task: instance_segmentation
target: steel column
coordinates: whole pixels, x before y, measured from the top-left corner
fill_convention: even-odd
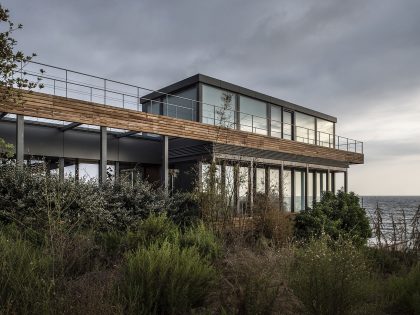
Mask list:
[[[280,209],[282,210],[286,210],[282,208],[284,207],[284,167],[283,162],[280,167],[279,174],[279,191],[280,205]]]
[[[60,182],[63,182],[64,180],[64,157],[60,157],[59,160],[58,166],[59,172],[59,178]]]
[[[164,189],[165,193],[168,193],[169,183],[169,137],[167,136],[162,136],[162,156],[161,177],[161,182],[162,186]]]
[[[120,162],[118,161],[116,161],[115,164],[114,174],[115,182],[119,182],[120,176]]]
[[[100,126],[100,160],[99,173],[99,177],[100,183],[105,183],[107,179],[107,127]]]
[[[24,116],[22,115],[16,115],[16,159],[17,165],[22,166],[23,166],[24,160]]]
[[[309,168],[307,165],[305,172],[305,177],[304,190],[305,190],[303,194],[301,194],[305,196],[305,208],[306,210],[309,206],[308,199],[308,190],[309,184],[308,186],[309,174]]]
[[[345,193],[348,193],[348,173],[347,169],[344,173],[344,189]]]
[[[330,171],[331,170],[327,169],[327,173],[326,184],[326,191],[329,192],[331,191],[330,182],[331,184],[330,179]]]

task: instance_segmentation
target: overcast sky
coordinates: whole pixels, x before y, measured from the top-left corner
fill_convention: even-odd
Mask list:
[[[24,24],[24,30],[15,35],[25,53],[37,52],[37,61],[103,76],[155,89],[197,73],[209,75],[314,109],[338,117],[337,134],[360,140],[365,142],[365,165],[351,166],[349,174],[350,189],[362,195],[420,195],[420,0],[337,1],[321,0],[260,1],[194,0],[161,1],[157,0],[5,0],[2,5],[9,8],[15,21]]]

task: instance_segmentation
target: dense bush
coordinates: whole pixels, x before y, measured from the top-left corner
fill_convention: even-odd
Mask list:
[[[136,251],[127,255],[122,267],[122,276],[118,288],[121,302],[126,308],[126,312],[130,314],[182,314],[189,313],[192,308],[203,306],[206,297],[210,289],[215,276],[215,271],[208,261],[202,258],[195,247],[181,248],[178,244],[165,241],[161,244],[155,243],[147,247],[141,247]]]
[[[0,229],[0,314],[41,314],[46,312],[50,298],[50,289],[53,285],[49,277],[52,266],[51,257],[43,255],[43,253],[25,240],[7,235],[3,229]]]
[[[320,239],[310,241],[307,245],[296,249],[294,267],[292,270],[292,278],[290,283],[295,293],[305,305],[308,311],[312,314],[342,314],[369,313],[375,306],[375,293],[374,283],[369,269],[369,265],[361,250],[354,246],[352,242],[345,240],[332,241],[329,237],[324,236]]]
[[[393,276],[389,279],[388,279],[385,291],[386,292],[385,296],[386,300],[390,302],[389,308],[393,313],[397,314],[420,314],[420,263],[418,263],[404,276]]]
[[[360,206],[359,199],[354,193],[347,193],[340,191],[335,195],[330,192],[324,193],[320,202],[316,203],[312,209],[307,209],[298,213],[295,222],[295,235],[299,238],[309,239],[312,237],[317,237],[324,233],[337,240],[341,235],[352,238],[355,243],[360,244],[365,244],[367,240],[371,235],[371,231],[368,218],[364,209]]]

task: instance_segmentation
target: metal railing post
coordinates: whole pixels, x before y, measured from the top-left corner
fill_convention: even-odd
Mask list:
[[[123,109],[125,108],[125,96],[123,93],[122,95]]]
[[[68,93],[67,91],[68,87],[67,89],[68,81],[68,70],[65,70],[65,95],[67,99]]]
[[[56,95],[56,81],[54,78],[53,83],[53,87],[54,95]]]
[[[253,119],[254,115],[251,115],[251,129],[253,134],[254,132],[254,124],[252,123],[254,123]]]
[[[216,106],[213,105],[214,117],[213,116],[214,125],[216,125]]]
[[[137,86],[137,111],[139,111],[140,102],[139,93],[139,89]]]
[[[106,81],[108,80],[104,79],[104,105],[106,105]]]
[[[94,101],[93,100],[93,90],[91,86],[90,88],[90,102]]]

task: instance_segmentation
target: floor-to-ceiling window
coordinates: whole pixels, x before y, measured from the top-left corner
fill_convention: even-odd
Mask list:
[[[193,86],[186,89],[167,96],[163,98],[163,114],[171,117],[189,120],[196,121],[197,119],[197,110],[198,106],[197,97],[197,86]]]
[[[282,136],[282,107],[275,105],[271,105],[271,136],[274,137],[281,138]]]
[[[239,213],[243,215],[246,211],[248,207],[249,189],[249,167],[245,166],[240,166],[242,167],[239,167],[238,177],[239,189],[238,193]]]
[[[320,201],[323,193],[326,191],[327,187],[327,174],[324,172],[316,172],[316,201]]]
[[[279,169],[271,168],[269,170],[269,188],[268,186],[269,199],[272,205],[278,208],[280,200],[279,197],[280,192],[279,191]]]
[[[293,135],[293,113],[289,111],[285,110],[283,110],[283,122],[282,126],[283,128],[283,132],[282,136],[284,140],[285,139],[292,140],[294,136]]]
[[[236,95],[230,92],[206,85],[203,85],[202,94],[202,106],[203,110],[202,115],[202,121],[203,123],[227,127],[230,128],[235,128],[235,119],[236,99]]]
[[[256,170],[256,184],[255,182],[256,192],[258,194],[265,194],[265,186],[266,180],[265,175],[265,169],[260,167],[257,167]]]
[[[305,171],[301,170],[295,170],[294,173],[294,198],[295,208],[294,206],[295,211],[299,211],[304,210],[305,206]]]
[[[285,169],[283,173],[283,209],[286,211],[291,211],[292,199],[292,172],[291,170],[287,170]]]
[[[334,123],[329,121],[317,118],[317,145],[333,148],[334,142]]]
[[[308,186],[307,184],[308,189],[307,194],[308,202],[308,207],[311,208],[313,207],[313,203],[314,197],[313,199],[314,184],[313,180],[314,178],[314,174],[313,172],[309,172],[308,175]]]
[[[296,141],[312,144],[315,144],[315,117],[301,113],[297,112],[295,112],[296,128]]]
[[[244,96],[240,96],[240,128],[241,130],[260,134],[267,135],[267,104],[263,102]]]

